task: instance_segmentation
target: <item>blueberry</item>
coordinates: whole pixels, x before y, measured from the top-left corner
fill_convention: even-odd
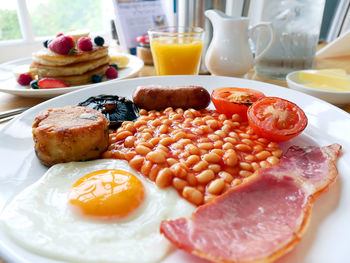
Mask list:
[[[102,81],[102,76],[98,74],[94,74],[92,77],[92,82],[94,83],[98,83]]]
[[[52,40],[51,39],[49,40],[45,40],[43,43],[44,47],[47,48],[48,48],[48,46]]]
[[[102,37],[98,36],[94,38],[94,41],[97,46],[103,46],[104,44],[104,39]]]
[[[39,89],[38,80],[32,80],[30,83],[31,88],[34,89]]]
[[[113,67],[117,70],[118,70],[118,66],[115,64],[111,64],[109,65]]]
[[[50,43],[48,43],[49,41],[50,40],[45,40],[43,43],[44,47],[47,48],[48,48],[48,44]]]

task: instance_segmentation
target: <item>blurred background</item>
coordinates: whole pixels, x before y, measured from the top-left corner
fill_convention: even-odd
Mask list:
[[[113,9],[113,4],[111,0],[9,0],[11,1],[1,0],[0,11],[0,63],[12,59],[30,56],[31,52],[35,51],[42,47],[42,42],[47,39],[56,35],[61,32],[67,32],[73,29],[89,29],[90,31],[108,38],[111,36],[111,20],[114,14]]]
[[[107,39],[115,40],[112,44],[117,44],[118,40],[117,31],[114,23],[116,16],[115,8],[116,3],[135,2],[140,1],[101,0],[1,0],[0,11],[0,63],[14,59],[26,57],[30,56],[32,52],[37,50],[42,47],[42,42],[47,39],[56,35],[61,32],[67,32],[74,29],[78,30],[87,29],[95,34],[101,35]],[[159,0],[162,4],[168,19],[168,24],[190,25],[201,26],[205,28],[210,38],[210,26],[204,17],[203,12],[208,9],[219,9],[226,12],[228,15],[243,16],[250,16],[253,24],[254,20],[254,15],[250,10],[256,9],[260,2],[265,0]],[[331,41],[338,36],[349,27],[346,21],[350,21],[350,15],[348,14],[349,4],[349,0],[326,0],[320,36],[320,41]]]

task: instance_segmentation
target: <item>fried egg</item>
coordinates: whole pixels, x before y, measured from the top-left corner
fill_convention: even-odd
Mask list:
[[[131,168],[126,161],[105,159],[86,162],[76,162],[53,165],[42,178],[15,197],[6,207],[0,217],[0,223],[4,230],[15,242],[29,250],[42,256],[73,262],[158,262],[166,256],[171,250],[172,246],[159,231],[161,221],[167,219],[173,219],[181,217],[189,217],[196,208],[180,197],[174,189],[160,189],[153,183]]]

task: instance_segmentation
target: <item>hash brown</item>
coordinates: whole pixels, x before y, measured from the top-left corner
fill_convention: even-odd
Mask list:
[[[62,108],[47,109],[40,112],[35,118],[32,128],[33,137],[35,145],[35,151],[37,156],[41,163],[47,166],[51,166],[57,163],[63,163],[73,161],[81,161],[95,159],[99,157],[108,147],[108,122],[102,113],[88,107],[72,106],[67,106]]]

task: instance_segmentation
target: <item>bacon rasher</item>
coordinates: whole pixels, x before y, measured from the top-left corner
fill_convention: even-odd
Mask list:
[[[206,259],[216,262],[271,262],[291,250],[301,238],[305,230],[310,217],[311,209],[316,196],[325,191],[336,180],[337,174],[336,161],[341,152],[341,146],[336,144],[325,147],[308,147],[302,148],[293,146],[287,152],[277,166],[258,170],[247,182],[230,190],[210,203],[199,207],[193,214],[189,221],[183,218],[161,222],[161,231],[171,242],[179,248]]]

